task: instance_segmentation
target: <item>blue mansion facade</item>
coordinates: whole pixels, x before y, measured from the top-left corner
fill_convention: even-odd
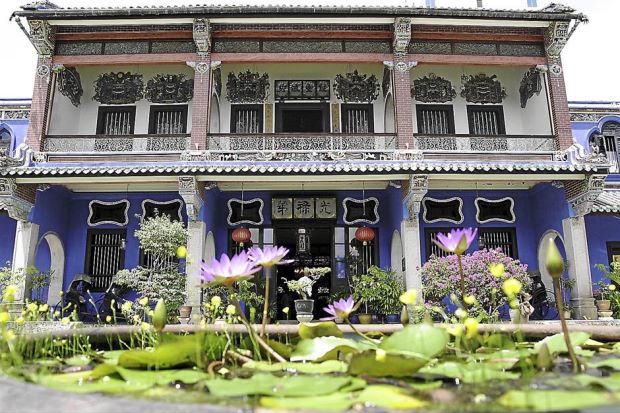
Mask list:
[[[408,287],[421,288],[420,268],[431,254],[440,254],[431,241],[437,232],[454,227],[477,227],[480,235],[472,248],[498,248],[539,272],[539,248],[549,238],[561,239],[575,285],[572,302],[577,318],[596,318],[591,282],[599,277],[592,264],[609,262],[602,251],[614,242],[613,174],[618,160],[590,143],[616,121],[609,116],[587,124],[575,118],[573,134],[564,85],[561,50],[585,16],[558,4],[537,10],[519,11],[411,7],[401,8],[207,7],[72,9],[41,3],[13,13],[39,53],[28,129],[24,142],[12,137],[0,161],[0,258],[19,269],[31,265],[53,272],[47,302],[55,304],[77,274],[91,275],[95,292],[105,291],[116,271],[145,263],[134,233],[141,219],[159,211],[186,223],[189,231],[187,269],[188,305],[200,306],[200,262],[239,248],[236,228],[250,229],[245,245],[285,245],[296,261],[289,269],[282,267],[277,279],[292,277],[295,267],[331,267],[331,273],[317,291],[319,301],[346,285],[352,261],[392,268],[404,277]],[[354,235],[360,227],[371,227],[374,237],[366,244]],[[273,295],[280,306],[277,284]],[[28,282],[21,289],[28,296]]]

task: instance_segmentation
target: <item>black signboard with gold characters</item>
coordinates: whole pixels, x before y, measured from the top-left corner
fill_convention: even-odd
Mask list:
[[[337,205],[335,197],[285,197],[281,198],[272,198],[272,219],[277,220],[306,219],[335,219],[337,216]]]

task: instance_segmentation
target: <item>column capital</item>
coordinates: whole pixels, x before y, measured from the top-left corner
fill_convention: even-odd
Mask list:
[[[198,54],[209,54],[211,47],[211,39],[210,20],[203,18],[198,18],[193,20],[193,39],[197,49]]]
[[[28,216],[34,205],[34,194],[30,197],[23,196],[28,193],[22,194],[19,193],[15,178],[0,178],[0,210],[6,210],[11,218],[16,220],[25,222],[28,221]]]
[[[568,181],[564,183],[567,196],[569,203],[574,213],[578,217],[582,217],[591,212],[593,204],[604,190],[606,175],[595,174],[593,175],[589,175],[584,181]]]
[[[411,18],[407,17],[398,17],[394,19],[394,31],[393,46],[394,54],[398,56],[406,56],[408,53],[409,46],[411,39]]]
[[[29,37],[38,54],[42,56],[49,56],[53,55],[55,47],[55,35],[53,27],[45,20],[28,20],[30,30]]]
[[[405,190],[406,192],[403,200],[408,212],[408,220],[417,222],[421,207],[422,201],[428,191],[428,175],[410,175]]]
[[[185,204],[189,222],[199,221],[199,212],[204,202],[203,199],[203,191],[200,187],[198,182],[194,176],[178,176],[178,191]]]

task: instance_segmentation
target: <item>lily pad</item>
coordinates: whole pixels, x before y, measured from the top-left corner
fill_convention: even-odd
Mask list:
[[[424,375],[439,376],[457,379],[464,383],[482,383],[497,380],[514,380],[520,377],[518,373],[507,372],[498,370],[482,363],[474,363],[464,364],[453,362],[445,362],[435,366],[422,368],[419,373]]]
[[[226,379],[215,379],[207,381],[206,384],[211,394],[220,397],[235,397],[251,395],[259,395],[285,397],[290,396],[299,396],[324,395],[336,392],[341,388],[351,382],[351,378],[347,377],[338,377],[325,375],[317,376],[306,376],[308,375],[278,377],[268,374],[259,373],[248,379],[244,379],[238,378],[230,380]]]
[[[65,358],[64,363],[70,366],[83,366],[87,365],[91,362],[91,358],[89,356],[85,355],[78,355],[66,359]]]
[[[337,358],[338,353],[348,353],[363,350],[363,343],[349,339],[334,337],[321,337],[317,338],[301,340],[297,345],[290,358],[291,361],[317,361],[332,360]]]
[[[343,334],[336,324],[332,321],[327,322],[309,323],[301,323],[299,327],[299,337],[302,339],[310,339],[320,337],[326,337],[330,336],[335,337],[342,337]]]
[[[588,367],[595,368],[600,368],[604,367],[612,369],[618,371],[620,371],[620,358],[609,358],[596,362],[590,362],[588,363]]]
[[[131,383],[137,383],[150,386],[159,385],[167,385],[171,383],[179,381],[188,384],[193,384],[205,379],[210,378],[208,374],[202,371],[189,369],[175,370],[150,370],[152,371],[126,369],[119,366],[101,364],[92,371],[92,377],[97,378],[118,374],[124,380]]]
[[[448,333],[444,330],[427,324],[417,324],[408,326],[386,338],[382,341],[379,347],[384,350],[402,354],[411,353],[415,356],[421,355],[430,358],[442,353],[445,349],[449,341]]]
[[[377,377],[403,377],[410,376],[428,363],[429,359],[421,355],[415,357],[410,354],[405,355],[401,354],[388,352],[377,361],[376,350],[368,350],[363,352],[353,354],[350,361],[349,368],[349,373],[355,375],[360,375],[364,374]]]
[[[315,374],[338,373],[345,373],[349,366],[343,362],[335,360],[328,360],[321,363],[286,362],[280,363],[275,363],[251,361],[244,364],[242,368],[267,372],[287,371],[291,372]]]
[[[572,387],[579,390],[585,387],[595,386],[603,388],[610,391],[620,392],[620,376],[598,377],[585,374],[581,374],[579,375],[571,376],[563,378],[558,378],[548,381],[547,383],[559,386],[565,389],[568,387]]]
[[[343,393],[341,392],[318,397],[302,397],[286,398],[264,397],[260,399],[261,405],[268,408],[285,409],[310,409],[314,411],[323,410],[335,411],[348,409],[352,406],[357,404],[374,406],[389,409],[416,409],[425,406],[426,403],[410,395],[404,390],[398,387],[386,385],[375,385],[367,387],[359,393]]]
[[[564,339],[564,335],[561,333],[546,337],[546,338],[538,342],[534,345],[534,349],[537,353],[544,342],[547,345],[548,349],[551,354],[566,353],[568,350],[565,343]],[[587,342],[590,337],[590,334],[583,332],[569,332],[571,343],[573,347],[580,346],[586,342]]]
[[[509,408],[527,411],[542,412],[551,411],[576,410],[608,405],[617,403],[617,398],[612,394],[596,391],[574,391],[552,390],[522,391],[520,390],[511,390],[503,395],[498,399],[498,403],[503,406]]]
[[[37,382],[42,385],[57,390],[78,393],[97,393],[120,394],[131,392],[138,392],[148,389],[150,385],[142,383],[133,383],[118,379],[113,379],[109,377],[101,380],[91,381],[89,379],[91,371],[65,374],[43,375],[38,377]]]

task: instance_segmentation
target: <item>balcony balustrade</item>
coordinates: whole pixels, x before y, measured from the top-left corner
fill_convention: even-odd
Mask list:
[[[98,153],[121,152],[180,152],[190,149],[190,134],[166,135],[136,135],[47,135],[44,140],[43,151],[53,153]]]
[[[435,152],[439,151],[458,152],[552,152],[557,150],[557,141],[555,136],[539,135],[504,135],[486,136],[464,135],[434,135],[414,134],[414,147],[409,149],[420,150],[424,152]]]

